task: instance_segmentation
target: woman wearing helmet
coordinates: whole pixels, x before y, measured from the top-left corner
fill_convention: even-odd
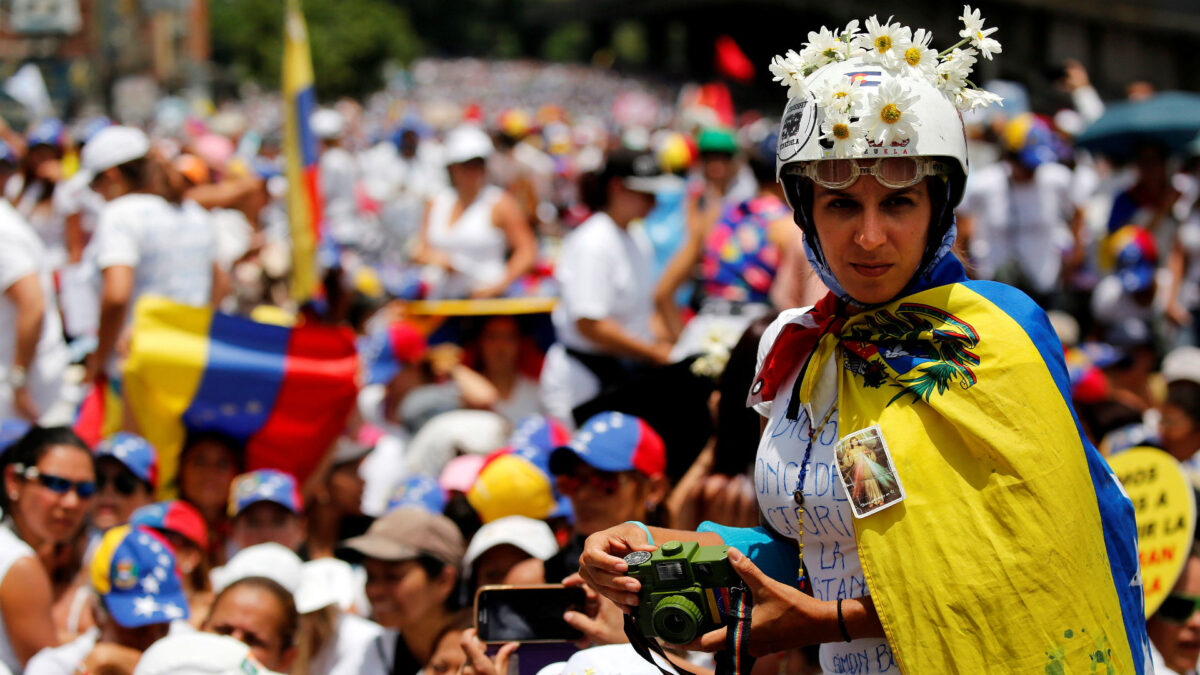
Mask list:
[[[778,152],[780,178],[814,268],[832,291],[814,307],[785,311],[764,334],[749,402],[765,417],[754,476],[762,527],[748,530],[703,523],[698,534],[625,524],[589,537],[580,565],[584,578],[619,605],[636,606],[641,585],[628,576],[624,555],[675,539],[733,546],[729,558],[754,600],[748,638],[723,628],[698,638],[691,647],[718,651],[730,644],[756,655],[817,643],[824,672],[1068,672],[1103,667],[1110,672],[1146,672],[1146,636],[1132,505],[1103,460],[1079,430],[1068,396],[1062,350],[1040,308],[1010,286],[969,280],[950,250],[955,238],[954,212],[968,171],[960,110],[997,100],[967,82],[974,59],[1000,51],[978,14],[965,7],[960,44],[940,54],[929,48],[930,33],[869,19],[861,33],[855,20],[841,32],[812,32],[804,52],[776,58],[771,70],[789,89]]]

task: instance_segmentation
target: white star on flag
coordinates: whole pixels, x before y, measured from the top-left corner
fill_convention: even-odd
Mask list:
[[[151,594],[157,594],[160,589],[160,584],[159,580],[152,576],[148,576],[142,579],[141,584],[144,591]]]
[[[159,567],[154,570],[152,574],[156,577],[161,581],[165,581],[167,578],[167,573],[165,567]]]
[[[182,608],[172,603],[166,603],[162,608],[165,615],[168,619],[174,620],[183,618],[184,612]]]
[[[149,596],[134,599],[134,613],[138,616],[150,616],[158,610],[158,603],[153,597]]]
[[[159,565],[163,566],[167,566],[171,564],[171,558],[164,553],[158,556],[157,561]]]

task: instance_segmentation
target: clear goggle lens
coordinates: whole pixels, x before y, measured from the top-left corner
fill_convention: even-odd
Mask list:
[[[828,189],[838,190],[847,188],[854,184],[862,174],[873,175],[880,184],[891,189],[909,188],[929,176],[946,175],[948,171],[946,165],[928,157],[886,157],[877,159],[873,164],[862,164],[859,160],[847,159],[820,160],[797,166],[790,172],[799,174]]]

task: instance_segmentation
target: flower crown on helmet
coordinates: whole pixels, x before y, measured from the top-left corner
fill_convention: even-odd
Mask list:
[[[969,79],[979,55],[989,60],[1002,49],[1000,43],[991,36],[998,28],[985,28],[979,11],[964,4],[959,43],[939,53],[931,48],[932,33],[920,27],[915,31],[889,19],[881,24],[874,15],[865,21],[865,32],[859,32],[859,20],[853,20],[839,33],[824,27],[808,34],[808,41],[799,53],[789,49],[786,55],[774,57],[769,67],[776,81],[787,87],[789,99],[806,99],[811,96],[824,114],[819,133],[823,144],[830,145],[834,157],[862,156],[870,145],[893,145],[904,142],[915,134],[914,125],[919,124],[917,109],[918,90],[929,91],[925,86],[913,87],[913,83],[922,82],[932,86],[960,111],[972,110],[1001,102],[1001,97],[979,87]],[[811,76],[824,66],[852,59],[881,67],[891,75],[869,95],[859,79],[846,78],[830,81]]]

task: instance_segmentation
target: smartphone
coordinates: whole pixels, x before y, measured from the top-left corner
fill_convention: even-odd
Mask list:
[[[582,588],[548,584],[523,586],[509,585],[488,585],[478,589],[475,600],[475,616],[478,636],[484,643],[515,642],[526,643],[576,641],[584,636],[563,620],[563,613],[569,610],[584,612],[585,594]]]

